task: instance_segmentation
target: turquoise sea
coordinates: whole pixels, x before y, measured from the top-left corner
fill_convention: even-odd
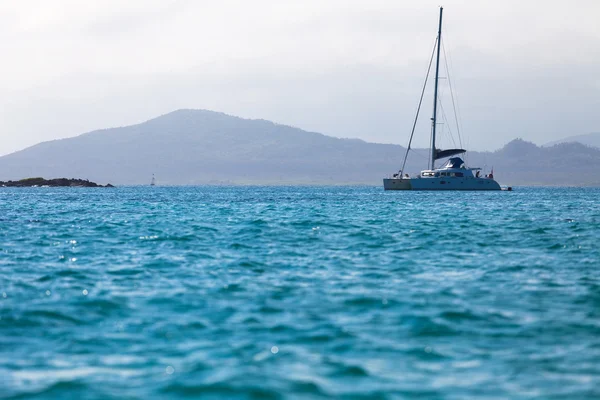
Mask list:
[[[0,399],[313,399],[326,398],[355,399],[600,399],[600,188],[517,188],[512,192],[385,192],[379,187],[202,187],[36,188],[0,188]]]

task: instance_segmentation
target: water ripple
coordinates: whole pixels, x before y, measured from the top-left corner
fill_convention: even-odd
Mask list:
[[[0,197],[0,399],[40,398],[236,398],[243,399],[324,398],[359,399],[435,398],[600,398],[600,249],[597,244],[600,231],[599,189],[517,188],[511,193],[392,193],[369,187],[130,187],[108,191],[78,188],[1,188]]]

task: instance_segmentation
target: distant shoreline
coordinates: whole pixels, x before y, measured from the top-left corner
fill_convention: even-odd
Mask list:
[[[328,185],[343,186],[359,184],[382,186],[383,178],[399,171],[406,148],[399,145],[371,143],[352,139],[342,139],[261,120],[250,120],[204,110],[179,110],[136,125],[89,132],[72,138],[46,142],[0,157],[0,181],[30,177],[78,177],[119,186],[132,185],[150,185],[154,175],[156,185],[203,185],[207,184],[228,185]],[[478,152],[469,150],[465,160],[468,165],[482,167],[488,174],[493,167],[498,183],[509,186],[535,185],[566,186],[600,186],[600,149],[575,142],[560,144],[550,147],[542,147],[516,138],[497,151]],[[413,148],[402,170],[416,174],[423,170],[430,155],[430,149]],[[48,185],[42,181],[25,186]],[[76,186],[89,186],[78,182],[71,182]]]
[[[0,181],[0,187],[114,187],[112,184],[102,185],[89,181],[90,180],[61,178],[51,179],[46,179],[39,177],[34,178],[27,178],[15,181],[10,180],[5,182]]]

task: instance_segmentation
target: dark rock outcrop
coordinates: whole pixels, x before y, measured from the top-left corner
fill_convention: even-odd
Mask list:
[[[0,182],[0,187],[115,187],[110,184],[104,186],[88,180],[60,178],[54,179],[46,179],[39,177],[34,178],[30,178],[14,181]]]

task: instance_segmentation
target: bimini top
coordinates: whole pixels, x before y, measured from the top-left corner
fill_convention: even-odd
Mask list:
[[[466,168],[465,165],[464,161],[459,157],[455,157],[448,159],[448,161],[439,169],[462,169]]]

